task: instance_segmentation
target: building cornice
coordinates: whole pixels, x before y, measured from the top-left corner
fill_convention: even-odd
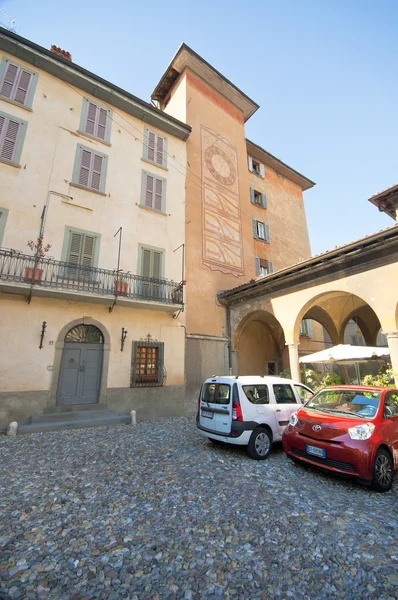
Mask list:
[[[167,133],[185,141],[191,132],[190,126],[168,115],[150,104],[68,60],[20,36],[0,27],[0,50],[4,51],[13,56],[30,64],[35,68],[41,69],[63,81],[95,97],[113,107],[118,108],[134,117]]]

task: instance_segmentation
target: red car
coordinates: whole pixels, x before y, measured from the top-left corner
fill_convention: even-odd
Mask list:
[[[292,460],[314,465],[333,472],[350,476],[370,485],[378,492],[385,492],[391,489],[394,476],[394,470],[398,468],[398,389],[350,385],[328,387],[319,391],[302,407],[290,417],[289,425],[285,428],[282,439],[284,451]]]

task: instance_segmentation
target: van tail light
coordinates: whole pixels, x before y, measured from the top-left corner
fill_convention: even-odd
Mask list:
[[[232,420],[235,421],[242,421],[243,417],[240,403],[239,399],[235,399],[232,404]]]

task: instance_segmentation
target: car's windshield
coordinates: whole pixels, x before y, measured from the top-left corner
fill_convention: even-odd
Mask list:
[[[340,414],[368,419],[372,419],[376,414],[379,405],[380,397],[380,392],[367,391],[361,390],[334,389],[332,390],[323,390],[314,395],[306,404],[304,408],[310,408],[324,412]]]

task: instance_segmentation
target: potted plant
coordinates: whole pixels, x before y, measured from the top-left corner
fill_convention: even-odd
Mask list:
[[[43,269],[39,268],[38,266],[41,260],[45,257],[46,253],[50,250],[52,244],[43,244],[43,233],[41,233],[36,240],[29,240],[27,245],[34,253],[35,262],[33,267],[25,267],[25,280],[36,282],[41,282],[43,275]]]
[[[116,295],[121,296],[125,296],[128,294],[129,286],[127,281],[126,280],[126,275],[122,273],[118,273],[117,277],[114,284],[115,290]]]

